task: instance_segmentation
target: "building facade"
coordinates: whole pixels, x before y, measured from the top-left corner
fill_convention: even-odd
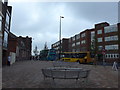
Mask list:
[[[2,39],[3,35],[2,30],[2,18],[4,18],[3,14],[2,13],[2,2],[0,2],[0,64],[1,62],[0,67],[2,67]]]
[[[8,6],[8,2],[2,2],[0,1],[1,6],[2,6],[1,10],[2,16],[2,65],[6,65],[7,63],[9,54],[8,53],[8,38],[10,30],[11,21],[11,17],[12,7],[10,6]]]
[[[16,52],[17,42],[18,44],[17,40],[17,36],[10,32],[9,34],[8,43],[8,55],[12,56],[11,57],[11,61],[10,64],[11,64],[15,63],[16,59]]]
[[[64,37],[61,41],[61,45],[60,44],[60,41],[57,42],[51,45],[51,48],[56,49],[57,53],[59,53],[60,51],[60,46],[61,46],[61,53],[62,52],[68,52],[68,43],[69,39],[65,38]]]
[[[74,36],[69,38],[69,50],[67,51],[72,52],[79,52],[90,51],[91,49],[91,39],[92,41],[91,36],[91,32],[95,30],[93,29],[88,29],[84,31],[83,31],[78,34],[77,34]]]
[[[120,53],[120,49],[119,45],[120,47],[119,39],[120,41],[119,35],[120,31],[119,28],[119,24],[112,25],[106,24],[107,25],[100,24],[104,26],[102,27],[97,28],[97,25],[95,25],[95,29],[97,42],[96,48],[97,46],[97,53],[100,57],[99,58],[103,60],[104,59],[108,62],[110,62],[119,61]]]
[[[30,60],[31,58],[32,42],[32,38],[27,36],[25,37],[19,36],[18,38],[17,36],[17,41],[16,54],[16,60],[19,60],[17,61],[22,60]]]
[[[68,48],[64,51],[73,52],[79,52],[90,51],[90,52],[95,54],[96,55],[97,55],[99,61],[103,61],[104,60],[108,62],[113,62],[115,61],[120,62],[120,41],[119,43],[120,39],[120,23],[113,25],[108,25],[110,24],[106,22],[102,22],[102,23],[95,24],[95,27],[91,29],[87,29],[83,31],[78,34],[74,35],[74,36],[69,38],[67,42],[66,40],[66,45],[65,45],[61,47],[64,48],[64,46],[68,46]],[[58,50],[59,50],[59,42],[58,42],[54,44],[52,44],[52,48],[54,48]]]

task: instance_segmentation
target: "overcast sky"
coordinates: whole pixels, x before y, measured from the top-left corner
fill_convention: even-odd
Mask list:
[[[45,42],[47,42],[48,49],[49,48],[51,48],[51,45],[59,40],[59,30],[60,16],[64,16],[64,18],[62,18],[62,38],[68,38],[74,36],[74,35],[79,33],[84,30],[87,29],[93,28],[95,23],[96,24],[102,22],[107,22],[111,24],[116,24],[118,21],[118,3],[116,2],[55,2],[57,3],[53,2],[9,2],[9,5],[11,5],[13,9],[12,11],[12,15],[11,32],[18,36],[28,36],[33,38],[32,41],[32,48],[34,49],[36,45],[40,51],[41,50],[42,50],[44,46]]]

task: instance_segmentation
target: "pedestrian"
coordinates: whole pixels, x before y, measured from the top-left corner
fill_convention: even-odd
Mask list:
[[[10,54],[8,57],[8,66],[10,66],[11,58]]]
[[[113,64],[113,65],[112,69],[116,71],[118,70],[118,63],[115,61]]]

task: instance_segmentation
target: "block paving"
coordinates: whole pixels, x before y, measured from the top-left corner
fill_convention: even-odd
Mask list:
[[[8,66],[4,66],[2,69],[2,88],[118,88],[118,76],[119,68],[118,71],[112,70],[112,66],[92,65],[82,64],[78,64],[77,67],[88,69],[92,70],[91,71],[90,74],[88,78],[88,82],[86,84],[82,79],[78,80],[77,85],[75,79],[55,79],[54,83],[53,80],[50,78],[46,78],[45,81],[43,75],[41,71],[42,68],[53,67],[53,61],[39,61],[29,60],[27,61],[18,61],[13,64],[14,65]]]

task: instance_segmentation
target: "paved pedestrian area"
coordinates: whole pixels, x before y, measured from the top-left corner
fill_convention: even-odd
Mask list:
[[[55,83],[51,78],[46,78],[45,81],[43,75],[41,71],[42,68],[53,67],[52,61],[36,61],[30,60],[28,61],[21,61],[17,62],[10,66],[6,66],[2,68],[2,88],[118,88],[118,71],[116,71],[112,70],[112,66],[103,66],[97,65],[98,66],[91,65],[79,64],[76,66],[83,68],[92,70],[91,71],[87,83],[83,82],[83,80],[79,80],[77,84],[76,85],[76,80],[72,79],[55,79]]]

